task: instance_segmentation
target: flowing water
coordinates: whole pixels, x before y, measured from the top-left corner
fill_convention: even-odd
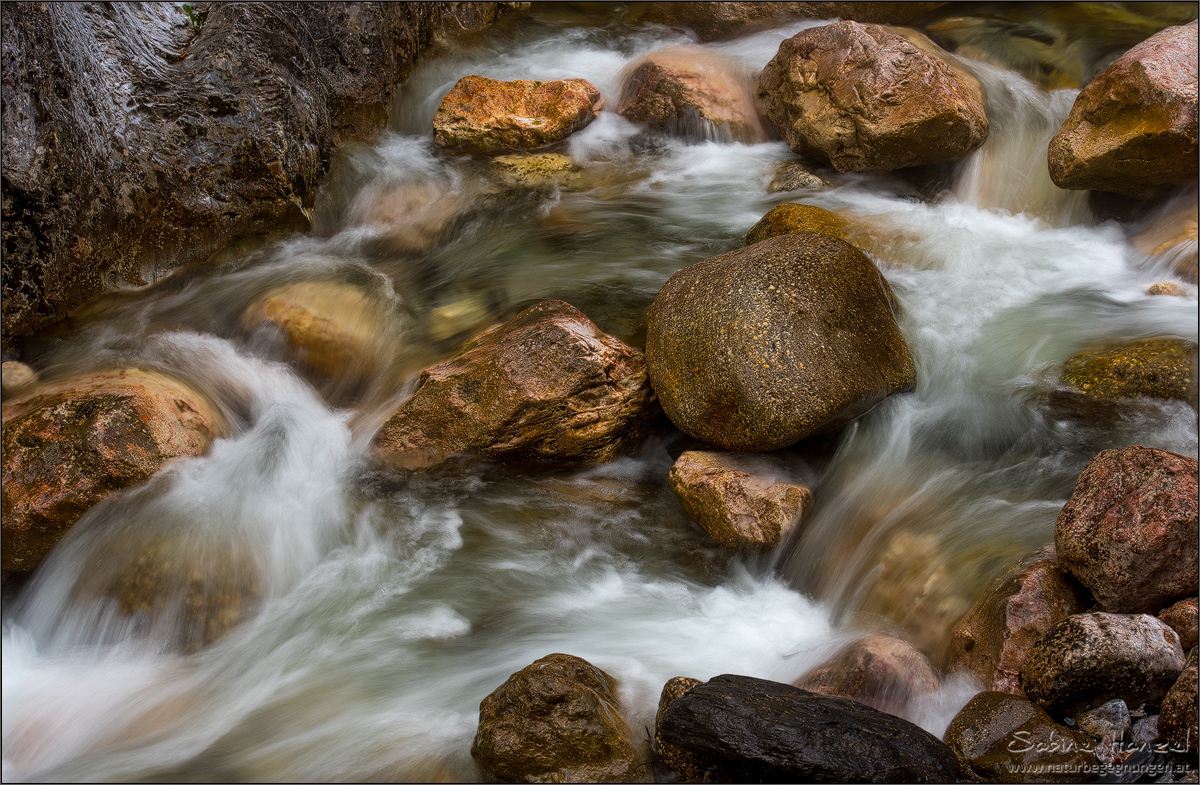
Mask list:
[[[219,404],[233,428],[205,457],[177,462],[142,487],[106,501],[83,518],[4,611],[3,668],[4,780],[472,780],[481,776],[469,755],[480,700],[512,673],[551,651],[579,655],[617,677],[630,726],[648,735],[662,683],[679,674],[705,679],[727,671],[792,682],[862,630],[884,629],[903,635],[945,668],[948,630],[1002,566],[1051,541],[1054,520],[1085,461],[1101,449],[1135,443],[1197,455],[1197,420],[1181,402],[1131,403],[1109,418],[1081,418],[1053,403],[1054,367],[1093,343],[1166,335],[1197,340],[1196,295],[1146,297],[1143,290],[1162,275],[1116,224],[1093,220],[1084,195],[1054,189],[1046,173],[1045,146],[1069,110],[1075,90],[1046,91],[1011,70],[963,59],[987,90],[991,138],[957,166],[922,176],[837,175],[819,192],[767,194],[773,164],[792,157],[783,143],[741,144],[653,135],[613,114],[623,69],[648,50],[695,42],[680,30],[623,25],[614,13],[596,10],[592,18],[540,12],[425,60],[402,90],[390,132],[377,145],[349,144],[338,151],[309,236],[234,248],[142,291],[106,298],[64,332],[31,345],[29,356],[45,378],[121,364],[157,368],[184,378]],[[917,360],[918,383],[830,438],[781,453],[781,460],[814,487],[816,505],[799,533],[772,555],[727,554],[685,516],[665,481],[685,439],[664,430],[632,457],[581,468],[522,474],[483,464],[407,475],[378,468],[367,459],[371,436],[423,366],[448,355],[465,336],[544,298],[566,299],[624,341],[640,344],[643,312],[667,277],[683,266],[741,246],[746,230],[774,204],[799,198],[849,218],[900,299],[902,329]],[[566,187],[520,189],[498,184],[482,160],[439,154],[428,129],[439,99],[468,72],[501,79],[586,77],[606,95],[610,108],[564,147],[582,172]],[[340,378],[320,380],[292,365],[278,335],[245,328],[241,314],[267,289],[298,281],[354,284],[380,306],[364,362]],[[913,702],[906,715],[938,735],[978,686],[951,674],[939,694]],[[709,46],[756,73],[808,21]],[[159,593],[155,614],[125,614],[108,589],[150,576]]]

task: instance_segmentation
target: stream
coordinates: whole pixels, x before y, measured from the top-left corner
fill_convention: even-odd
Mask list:
[[[1047,176],[1045,150],[1079,91],[1044,89],[1015,71],[962,58],[987,91],[990,137],[981,149],[930,176],[818,173],[831,183],[822,190],[768,193],[774,164],[794,157],[780,140],[754,144],[657,135],[616,115],[623,69],[646,52],[696,41],[683,30],[630,24],[601,3],[594,10],[538,10],[424,57],[398,96],[390,127],[376,144],[349,142],[337,150],[309,234],[244,243],[148,287],[104,297],[62,332],[31,342],[28,355],[44,379],[124,364],[165,370],[210,396],[232,425],[206,456],[176,462],[143,485],[89,511],[19,591],[6,589],[3,617],[3,779],[7,781],[474,781],[483,776],[469,754],[481,700],[514,672],[553,651],[580,656],[616,677],[629,724],[648,746],[660,690],[668,678],[736,673],[792,683],[857,635],[878,629],[905,637],[946,670],[950,629],[1003,567],[1052,541],[1054,522],[1085,463],[1100,450],[1134,443],[1197,456],[1197,415],[1185,402],[1140,400],[1109,419],[1071,416],[1047,395],[1065,358],[1098,342],[1170,336],[1197,341],[1197,295],[1149,297],[1144,290],[1170,273],[1132,246],[1119,224],[1094,219],[1085,192],[1060,191]],[[916,359],[918,384],[831,436],[779,452],[780,460],[813,488],[815,505],[795,535],[771,554],[725,552],[683,512],[666,481],[675,456],[694,442],[668,428],[656,430],[635,454],[604,464],[531,473],[476,462],[409,474],[370,462],[370,440],[424,367],[448,356],[471,334],[545,298],[565,299],[623,342],[644,346],[644,311],[677,269],[742,246],[746,231],[775,204],[801,200],[853,218],[900,302],[900,327]],[[606,111],[561,147],[581,171],[571,186],[521,189],[498,183],[482,158],[442,154],[432,140],[431,119],[442,97],[467,73],[502,79],[587,78],[605,95]],[[319,381],[299,373],[276,336],[244,329],[242,315],[257,296],[283,282],[354,282],[383,304],[369,352],[351,374]],[[177,578],[255,597],[227,634],[196,647],[197,612],[183,591],[164,595],[173,606],[152,621],[120,614],[103,590],[139,559],[158,558]],[[979,686],[963,674],[947,674],[940,692],[914,700],[905,715],[938,736]],[[706,46],[758,73],[787,37],[823,21],[808,20]],[[436,242],[390,234],[371,218],[391,209],[452,228]]]

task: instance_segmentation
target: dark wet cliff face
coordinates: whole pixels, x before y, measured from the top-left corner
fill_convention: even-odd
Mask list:
[[[155,280],[161,273],[204,258],[233,240],[266,230],[307,230],[315,192],[333,146],[344,139],[372,134],[386,123],[394,89],[406,79],[419,52],[444,33],[487,26],[510,4],[457,2],[323,4],[277,3],[197,4],[190,14],[171,4],[6,3],[2,19],[3,174],[3,345],[55,321],[105,289]]]

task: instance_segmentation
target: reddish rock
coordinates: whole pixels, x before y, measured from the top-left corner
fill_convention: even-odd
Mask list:
[[[768,140],[768,135],[758,117],[751,80],[738,61],[700,47],[676,47],[652,52],[633,64],[624,82],[622,98],[617,110],[623,117],[675,135],[691,138],[755,143]]]
[[[1100,190],[1138,196],[1160,185],[1193,183],[1197,176],[1197,22],[1186,25],[1167,28],[1126,52],[1080,92],[1065,123],[1049,144],[1048,159],[1051,178],[1060,188]]]
[[[938,691],[940,684],[937,674],[925,656],[906,642],[888,635],[871,634],[855,642],[815,669],[795,685],[800,688],[821,694],[845,697],[894,715],[903,716],[908,703],[915,697]]]
[[[781,480],[779,471],[750,457],[727,453],[700,451],[683,452],[672,468],[669,477],[671,486],[685,510],[721,545],[731,550],[775,548],[798,523],[812,501],[812,491],[801,485]]]
[[[656,412],[642,353],[601,332],[586,316],[565,302],[549,300],[527,309],[506,323],[492,327],[467,342],[453,358],[423,371],[419,389],[389,418],[375,438],[376,449],[386,460],[409,467],[436,464],[457,453],[468,452],[499,460],[523,460],[547,462],[608,461],[640,442]]]
[[[1158,614],[1158,618],[1176,631],[1180,638],[1181,645],[1185,650],[1189,650],[1198,644],[1198,597],[1190,597],[1175,603]]]
[[[1159,620],[1146,614],[1131,615],[1094,612],[1071,616],[1051,627],[1031,648],[1021,666],[1020,682],[1027,696],[1055,716],[1064,716],[1119,698],[1130,706],[1158,705],[1185,666],[1184,654],[1175,631]]]
[[[1090,461],[1078,479],[1075,490],[1058,517],[1055,529],[1055,544],[1060,566],[1091,591],[1103,610],[1124,613],[1154,613],[1176,599],[1198,592],[1197,460],[1157,449],[1132,446],[1101,452]]]
[[[987,591],[955,626],[951,642],[953,667],[971,670],[988,690],[1024,695],[1019,678],[1020,667],[1029,649],[1053,624],[1087,609],[1091,602],[1086,591],[1072,578],[1059,569],[1052,548],[1048,547],[1014,564],[995,579]]]
[[[598,90],[586,80],[574,79],[547,81],[522,80],[502,81],[471,75],[462,78],[442,101],[433,120],[435,139],[440,146],[488,152],[513,148],[530,150],[560,141],[591,123],[603,108],[603,101]]]
[[[795,152],[819,155],[829,159],[838,171],[875,172],[954,160],[981,146],[989,133],[983,91],[976,81],[935,54],[937,46],[917,34],[910,34],[917,42],[877,25],[864,25],[847,21],[805,30],[782,43],[778,53],[759,76],[758,93],[767,117]]]
[[[3,567],[6,571],[31,572],[56,542],[87,510],[114,492],[141,483],[174,458],[205,453],[213,438],[224,432],[225,422],[217,410],[198,393],[176,380],[154,372],[127,369],[73,377],[35,388],[3,405],[2,454]]]
[[[484,770],[504,782],[630,782],[638,779],[640,760],[615,695],[616,682],[608,674],[580,658],[564,654],[550,654],[516,673],[481,702],[479,727],[470,753]]]
[[[642,22],[650,22],[689,28],[697,33],[702,42],[741,35],[751,30],[769,27],[801,19],[829,19],[836,18],[878,24],[909,25],[929,15],[947,4],[943,2],[648,2],[638,20]]]
[[[1200,739],[1200,729],[1198,729],[1198,671],[1196,654],[1194,650],[1185,668],[1162,702],[1158,723],[1158,729],[1163,739],[1177,749],[1186,750],[1194,756]]]

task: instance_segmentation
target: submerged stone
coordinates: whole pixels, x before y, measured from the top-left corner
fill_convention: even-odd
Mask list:
[[[935,692],[940,688],[939,678],[927,658],[905,641],[884,634],[873,634],[856,641],[825,662],[819,665],[795,686],[821,694],[848,698],[896,716],[904,716],[911,700],[919,696]]]

